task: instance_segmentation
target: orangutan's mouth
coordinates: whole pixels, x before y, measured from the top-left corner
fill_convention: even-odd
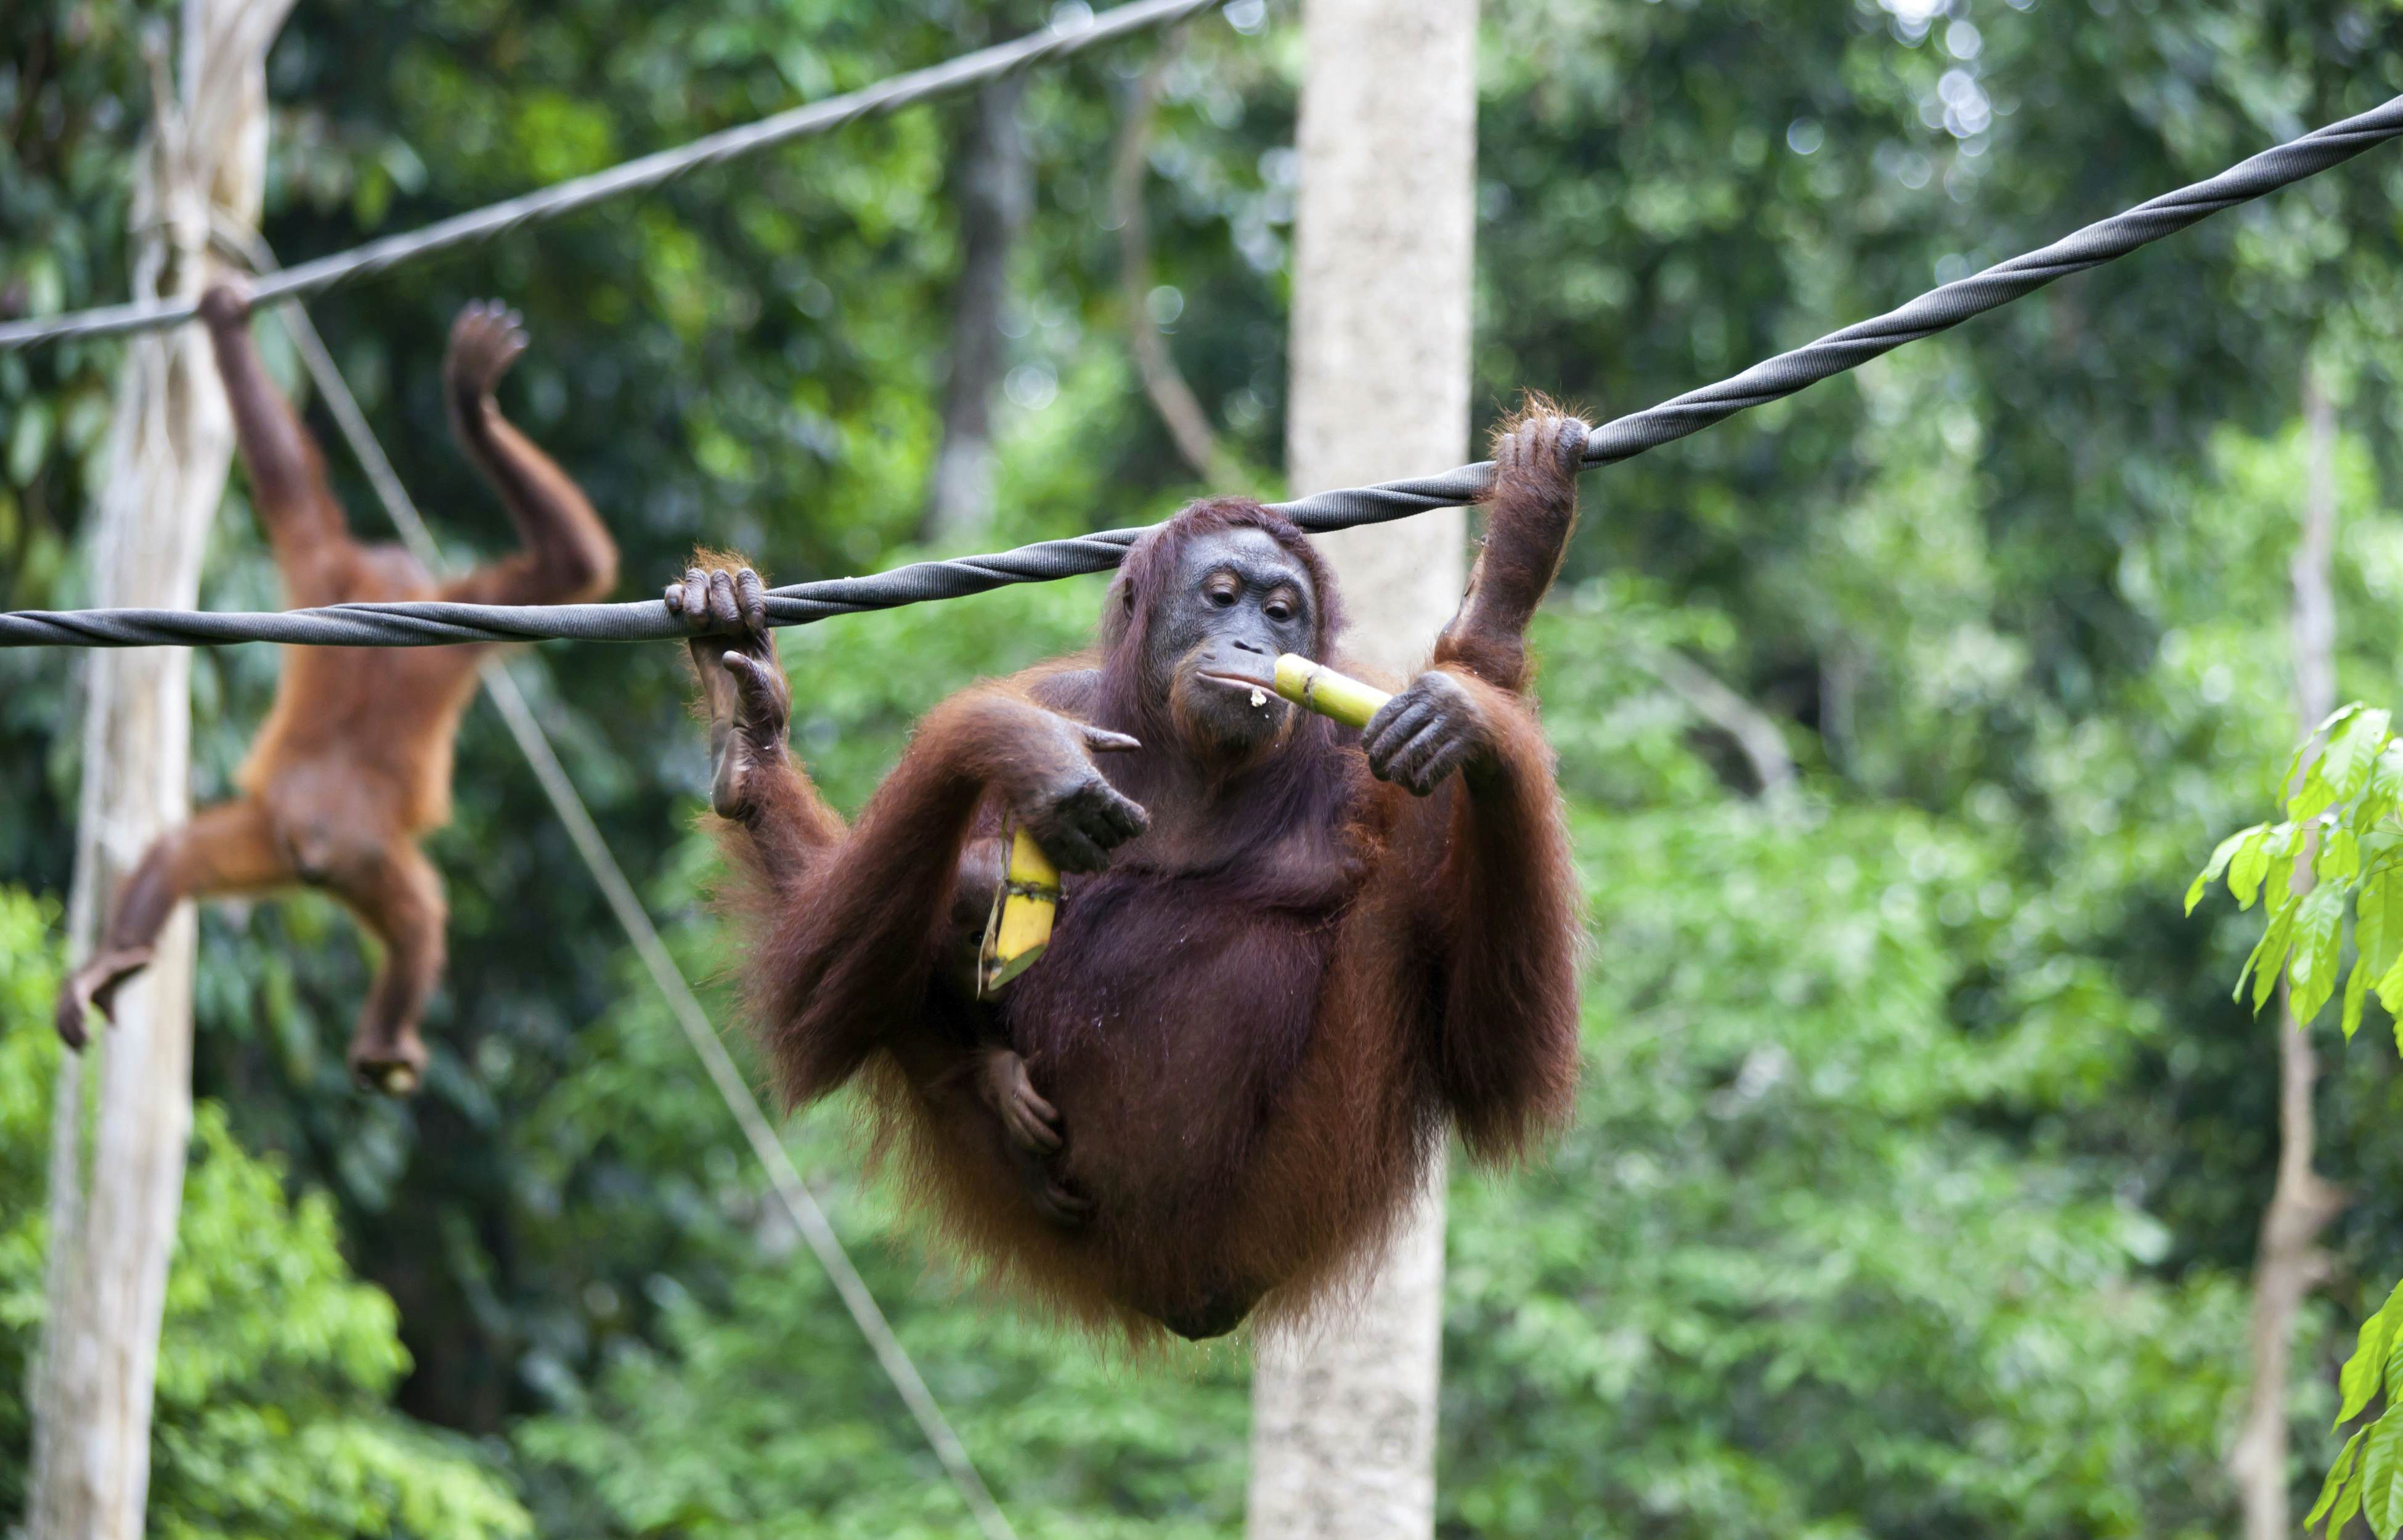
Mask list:
[[[1271,695],[1275,694],[1275,684],[1271,680],[1213,671],[1197,671],[1197,677],[1216,686],[1223,687],[1249,692],[1262,692]]]

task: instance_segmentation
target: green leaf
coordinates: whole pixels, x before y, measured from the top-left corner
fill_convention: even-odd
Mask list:
[[[2363,710],[2333,735],[2316,768],[2337,802],[2348,801],[2362,791],[2379,755],[2386,745],[2392,714],[2385,709]]]
[[[2365,704],[2359,701],[2353,701],[2340,705],[2333,710],[2316,725],[2310,736],[2315,738],[2331,732],[2344,724],[2365,710]]]
[[[2331,723],[2340,723],[2328,737],[2325,750],[2303,767],[2301,782],[2287,800],[2288,818],[2300,822],[2314,819],[2330,807],[2347,802],[2362,791],[2378,755],[2387,742],[2391,714],[2382,710],[2366,710],[2356,703],[2331,716]],[[2308,753],[2308,739],[2302,752]]]
[[[2254,1009],[2257,1012],[2268,1000],[2292,944],[2295,916],[2299,906],[2289,906],[2272,914],[2261,937],[2241,971],[2233,997],[2242,999],[2247,977],[2254,980]],[[2398,979],[2398,989],[2403,991],[2403,979]]]
[[[2339,707],[2311,730],[2298,745],[2284,774],[2279,782],[2283,798],[2290,807],[2308,785],[2311,778],[2306,769],[2306,757],[2323,735],[2330,732],[2363,709],[2361,702],[2354,701]],[[2314,760],[2311,763],[2314,770],[2318,761]]]
[[[2266,825],[2257,825],[2232,834],[2219,843],[2213,853],[2207,865],[2196,878],[2188,891],[2185,912],[2190,915],[2210,883],[2218,880],[2226,872],[2234,854],[2252,836],[2265,831]]]
[[[2358,1449],[2368,1430],[2365,1428],[2358,1431],[2346,1442],[2327,1474],[2316,1501],[2300,1526],[2307,1531],[2333,1506],[2352,1470]]]
[[[2368,829],[2403,806],[2403,743],[2391,742],[2377,758],[2363,795],[2354,809],[2353,821],[2357,828]]]
[[[2362,1510],[2380,1540],[2393,1540],[2398,1517],[2403,1517],[2403,1408],[2390,1407],[2368,1430],[2362,1457]]]
[[[2273,827],[2264,848],[2269,859],[2263,888],[2265,902],[2273,908],[2284,907],[2295,897],[2293,887],[2299,855],[2305,847],[2305,825],[2294,823],[2285,823]]]
[[[2285,808],[2302,788],[2300,778],[2304,775],[2306,756],[2311,752],[2316,734],[2304,739],[2296,748],[2285,770],[2278,782],[2280,806]]]
[[[2386,1361],[2398,1320],[2403,1320],[2403,1282],[2399,1282],[2384,1302],[2359,1325],[2355,1349],[2341,1369],[2340,1379],[2341,1406],[2332,1427],[2338,1426],[2358,1415],[2382,1390]]]
[[[2393,1015],[2396,1016],[2398,1035],[2403,1037],[2403,957],[2399,957],[2378,979],[2374,987],[2382,1006]]]
[[[2373,867],[2357,893],[2355,940],[2361,963],[2373,978],[2382,978],[2403,952],[2403,871],[2391,865]]]
[[[2361,852],[2359,839],[2350,828],[2339,825],[2323,831],[2314,865],[2315,875],[2322,883],[2348,883],[2360,872]]]
[[[2295,940],[2288,971],[2295,1019],[2299,1028],[2309,1024],[2332,995],[2340,956],[2340,939],[2344,893],[2340,887],[2329,883],[2314,888],[2296,908]]]
[[[2267,845],[2274,831],[2268,825],[2258,825],[2245,834],[2228,868],[2229,888],[2243,908],[2250,908],[2269,869],[2270,860]]]
[[[2370,986],[2383,979],[2403,953],[2403,873],[2391,864],[2382,864],[2383,839],[2371,841],[2370,867],[2356,895],[2354,937],[2357,957],[2347,985],[2342,1026],[2348,1041],[2357,1030]]]

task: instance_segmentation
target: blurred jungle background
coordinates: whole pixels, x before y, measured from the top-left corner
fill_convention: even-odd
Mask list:
[[[2183,919],[2178,897],[2218,836],[2265,815],[2294,742],[2287,586],[2307,477],[2306,373],[2333,403],[2339,697],[2394,702],[2402,586],[2403,162],[2389,149],[1785,402],[1585,479],[1587,520],[1541,631],[1545,701],[1592,908],[1584,1092],[1576,1128],[1527,1172],[1453,1176],[1439,1475],[1442,1533],[1461,1536],[2158,1536],[2229,1533],[2252,1260],[2277,1155],[2275,1027],[2227,993],[2255,927],[2221,899]],[[340,1053],[370,964],[346,916],[317,897],[211,908],[203,917],[195,1088],[203,1100],[166,1322],[150,1513],[160,1535],[915,1536],[964,1533],[957,1500],[756,1169],[488,705],[461,739],[456,823],[431,842],[454,908],[428,1089],[406,1104],[355,1094]],[[620,598],[652,594],[696,542],[743,548],[785,581],[1160,518],[1205,487],[1146,398],[1130,337],[1153,327],[1191,385],[1236,491],[1280,491],[1298,31],[1289,5],[1251,0],[1193,24],[1172,62],[1141,39],[1029,76],[1011,101],[918,108],[339,292],[313,311],[408,483],[454,552],[500,548],[507,523],[448,440],[436,381],[450,316],[484,295],[521,307],[534,340],[503,401],[587,488],[625,550]],[[2403,20],[2374,0],[1489,0],[1481,64],[1476,402],[1488,421],[1533,385],[1606,416],[1658,401],[2403,90]],[[267,238],[286,261],[343,247],[1041,25],[1033,0],[302,0],[274,49]],[[960,1291],[860,1169],[840,1104],[797,1118],[789,1142],[1011,1515],[1028,1535],[1225,1536],[1242,1527],[1249,1370],[1239,1348],[1119,1363]],[[0,1525],[23,1500],[58,975],[79,770],[75,657],[0,651]],[[34,314],[122,298],[129,159],[148,109],[141,40],[166,6],[20,0],[0,8],[0,306]],[[676,647],[580,645],[518,659],[576,784],[696,976],[723,964],[697,814],[706,772]],[[957,686],[1075,644],[1102,593],[1092,578],[785,632],[801,747],[842,806],[860,802],[918,712]],[[2320,1169],[2347,1193],[2295,1356],[2293,1479],[2306,1501],[2334,1450],[2335,1366],[2403,1264],[2403,1081],[2378,1006],[2350,1045],[2321,1021]],[[118,343],[0,355],[0,606],[68,608],[87,599],[84,555]],[[274,685],[273,650],[206,650],[194,665],[196,795],[220,796]],[[272,608],[275,576],[237,476],[215,531],[204,603]],[[938,486],[937,462],[990,404],[990,485]],[[1132,104],[1158,90],[1134,193],[1112,187]],[[363,479],[312,405],[355,526],[383,528]],[[1130,290],[1120,236],[1134,215],[1152,251]],[[262,320],[270,364],[297,389],[296,355]]]

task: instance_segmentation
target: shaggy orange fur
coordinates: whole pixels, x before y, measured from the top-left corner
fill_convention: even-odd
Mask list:
[[[1197,504],[1135,547],[1118,578],[1098,649],[958,694],[931,712],[855,825],[846,828],[776,741],[758,745],[743,802],[719,829],[746,884],[747,972],[763,1042],[788,1104],[862,1083],[876,1152],[893,1162],[943,1233],[982,1271],[1072,1321],[1146,1339],[1161,1326],[1194,1339],[1299,1311],[1373,1257],[1452,1127],[1478,1158],[1511,1158],[1568,1114],[1576,1080],[1578,903],[1548,747],[1530,698],[1524,627],[1555,574],[1574,521],[1579,428],[1535,402],[1503,433],[1486,542],[1466,597],[1432,657],[1483,724],[1485,756],[1422,798],[1371,778],[1359,734],[1301,715],[1232,771],[1212,767],[1143,672],[1149,628],[1187,541],[1263,531],[1306,569],[1322,599],[1315,656],[1340,661],[1332,578],[1299,531],[1270,508],[1234,498]],[[1049,951],[995,1002],[979,1000],[959,960],[994,889],[1005,807],[1024,805],[1020,789],[1095,770],[1150,818],[1096,873],[1069,875]],[[1065,1132],[1032,1186],[980,1068],[995,1053],[1018,1058]],[[1035,1194],[1044,1180],[1081,1196],[1090,1215],[1070,1224]]]

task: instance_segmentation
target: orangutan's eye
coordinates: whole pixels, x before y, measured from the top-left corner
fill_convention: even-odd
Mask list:
[[[1237,602],[1238,594],[1232,587],[1221,585],[1210,588],[1207,591],[1208,602],[1215,606],[1222,608],[1230,607]]]
[[[1281,624],[1293,618],[1294,610],[1290,602],[1281,597],[1271,601],[1265,607],[1265,614],[1273,622]]]

